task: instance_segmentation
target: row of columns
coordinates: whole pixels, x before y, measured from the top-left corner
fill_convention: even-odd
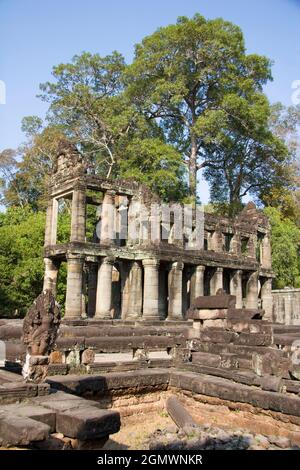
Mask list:
[[[135,261],[131,263],[122,263],[121,267],[122,319],[133,319],[141,317],[145,320],[154,321],[162,319],[167,305],[167,319],[172,320],[181,320],[183,311],[183,274],[184,264],[180,262],[173,262],[168,273],[167,286],[161,276],[160,263],[157,259],[144,259],[142,263]],[[111,319],[112,295],[112,279],[114,259],[107,257],[96,263],[90,263],[88,289],[88,316],[103,319]],[[83,255],[69,254],[67,258],[68,267],[67,274],[67,287],[65,309],[65,318],[81,318],[84,312],[85,300],[83,302],[84,266],[85,259]],[[236,296],[236,308],[258,309],[259,285],[258,272],[253,272],[247,278],[245,306],[243,302],[243,270],[236,270],[231,272],[230,281],[230,293]],[[190,304],[197,297],[204,295],[205,274],[206,266],[196,266],[190,282]],[[45,267],[44,289],[51,289],[55,294],[59,265],[52,260],[46,257]],[[261,289],[260,295],[262,302],[262,306],[266,311],[267,317],[272,315],[272,279],[267,278],[260,281]],[[218,290],[223,288],[223,268],[216,268],[210,280],[210,295],[215,295]]]

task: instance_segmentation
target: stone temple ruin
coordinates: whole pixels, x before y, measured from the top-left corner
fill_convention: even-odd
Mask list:
[[[31,358],[31,366],[43,360],[47,367],[44,380],[25,380],[18,374],[25,361],[29,339],[22,340],[22,322],[18,320],[0,320],[0,339],[6,343],[5,367],[0,370],[0,442],[7,446],[14,445],[44,448],[101,448],[110,435],[117,433],[125,416],[167,409],[179,427],[190,426],[213,425],[226,431],[226,441],[236,442],[235,430],[271,437],[270,445],[289,448],[300,445],[300,404],[299,327],[279,325],[273,322],[270,229],[267,218],[251,203],[234,219],[220,217],[176,204],[166,205],[146,188],[132,180],[107,181],[95,175],[73,145],[63,142],[58,154],[51,179],[46,225],[44,256],[45,265],[44,296],[55,296],[62,265],[66,262],[67,270],[64,315],[55,341],[42,351],[46,359]],[[71,223],[69,239],[61,242],[58,218],[60,207],[70,207]],[[209,448],[219,448],[210,435]],[[244,438],[240,448],[253,448]],[[202,438],[200,448],[208,446]]]

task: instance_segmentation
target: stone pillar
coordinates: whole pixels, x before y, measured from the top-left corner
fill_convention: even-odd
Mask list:
[[[271,269],[272,265],[271,246],[270,238],[268,234],[266,234],[263,239],[262,241],[261,252],[261,264],[263,268],[267,269]]]
[[[239,232],[235,232],[233,235],[231,242],[231,253],[237,255],[237,256],[241,256],[241,239],[240,234]]]
[[[73,193],[72,202],[71,228],[71,242],[85,242],[86,220],[86,197],[85,190],[81,189],[74,189]]]
[[[258,274],[259,273],[255,272],[251,274],[250,275],[247,282],[246,291],[246,308],[249,309],[257,309],[258,307]]]
[[[231,276],[230,283],[230,294],[236,296],[236,308],[238,309],[242,309],[243,307],[242,283],[242,277],[243,273],[242,270],[235,270],[237,271],[233,271]]]
[[[82,314],[82,277],[83,273],[84,257],[80,255],[74,254],[67,254],[67,288],[66,292],[65,313],[65,319],[80,319]]]
[[[87,281],[87,277],[86,266],[83,267],[82,280],[82,317],[85,318],[87,317],[86,302]]]
[[[211,279],[210,284],[210,295],[216,295],[216,294],[219,289],[223,289],[223,268],[216,268],[216,269]]]
[[[100,319],[111,319],[111,315],[110,313],[111,309],[112,293],[112,278],[113,260],[109,258],[104,258],[102,262],[100,262],[98,270],[97,294],[96,299],[96,309],[95,318]]]
[[[125,315],[125,319],[135,319],[141,317],[142,313],[142,299],[143,295],[142,284],[142,265],[138,262],[133,262],[129,274],[129,293],[127,310],[127,314]]]
[[[114,206],[115,200],[115,191],[107,190],[104,196],[102,207],[101,220],[101,226],[100,243],[101,245],[110,246],[115,244],[115,204]]]
[[[154,259],[143,259],[144,275],[144,281],[143,304],[143,320],[147,320],[154,321],[160,320],[159,313],[159,261]]]
[[[265,314],[264,319],[270,321],[272,321],[273,313],[273,306],[272,285],[272,278],[266,278],[263,283],[262,281],[261,293],[262,307],[265,311]]]
[[[45,237],[45,239],[44,245],[46,246],[50,245],[54,245],[56,244],[57,234],[57,228],[58,206],[58,200],[54,198],[49,201],[46,213]]]
[[[205,266],[199,265],[200,266],[196,266],[191,278],[190,299],[190,305],[192,305],[194,300],[198,297],[203,296],[204,296],[204,280]]]
[[[210,249],[216,252],[222,252],[223,250],[223,238],[222,233],[216,230],[216,231],[213,232],[211,236],[211,240],[210,244],[211,248]]]
[[[183,276],[183,272],[184,264],[181,262],[176,262],[172,264],[172,267],[169,273],[169,295],[168,316],[168,320],[182,320],[183,318],[182,311],[183,307],[182,302],[182,292]]]
[[[54,261],[50,258],[44,258],[45,270],[44,279],[43,290],[51,290],[54,296],[56,296],[57,279],[59,270],[59,263]]]
[[[122,261],[120,264],[121,286],[121,317],[124,321],[125,320],[129,313],[128,306],[129,308],[129,296],[130,286],[129,277],[130,271],[129,266],[129,262]]]
[[[168,302],[168,290],[167,279],[166,277],[168,273],[166,271],[163,266],[159,271],[159,315],[161,320],[165,320],[167,316]]]
[[[94,317],[96,309],[96,303],[97,283],[97,279],[98,265],[96,262],[92,262],[89,264],[88,281],[88,311],[87,313],[90,318]]]

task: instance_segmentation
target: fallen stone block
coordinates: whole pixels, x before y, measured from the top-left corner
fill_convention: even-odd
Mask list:
[[[51,433],[55,431],[55,427],[56,415],[54,411],[50,410],[38,405],[30,404],[12,404],[10,405],[5,405],[1,407],[1,411],[2,411],[12,416],[17,416],[26,418],[30,418],[45,424],[49,426]]]
[[[228,311],[227,316],[228,320],[232,320],[249,321],[253,319],[262,319],[263,317],[264,311],[262,310],[256,309],[258,310],[252,309],[228,309]]]
[[[19,446],[25,446],[35,441],[41,441],[48,438],[50,433],[50,428],[47,424],[25,417],[13,416],[0,413],[0,445],[4,447]]]
[[[56,425],[56,430],[65,436],[78,439],[84,441],[91,439],[99,439],[119,431],[120,427],[120,416],[118,412],[109,410],[102,410],[88,406],[84,408],[76,410],[71,410],[60,413],[57,414]]]

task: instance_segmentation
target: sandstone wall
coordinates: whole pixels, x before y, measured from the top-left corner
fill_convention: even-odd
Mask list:
[[[285,288],[280,290],[272,290],[273,302],[273,321],[276,322],[288,325],[300,325],[300,289]]]

